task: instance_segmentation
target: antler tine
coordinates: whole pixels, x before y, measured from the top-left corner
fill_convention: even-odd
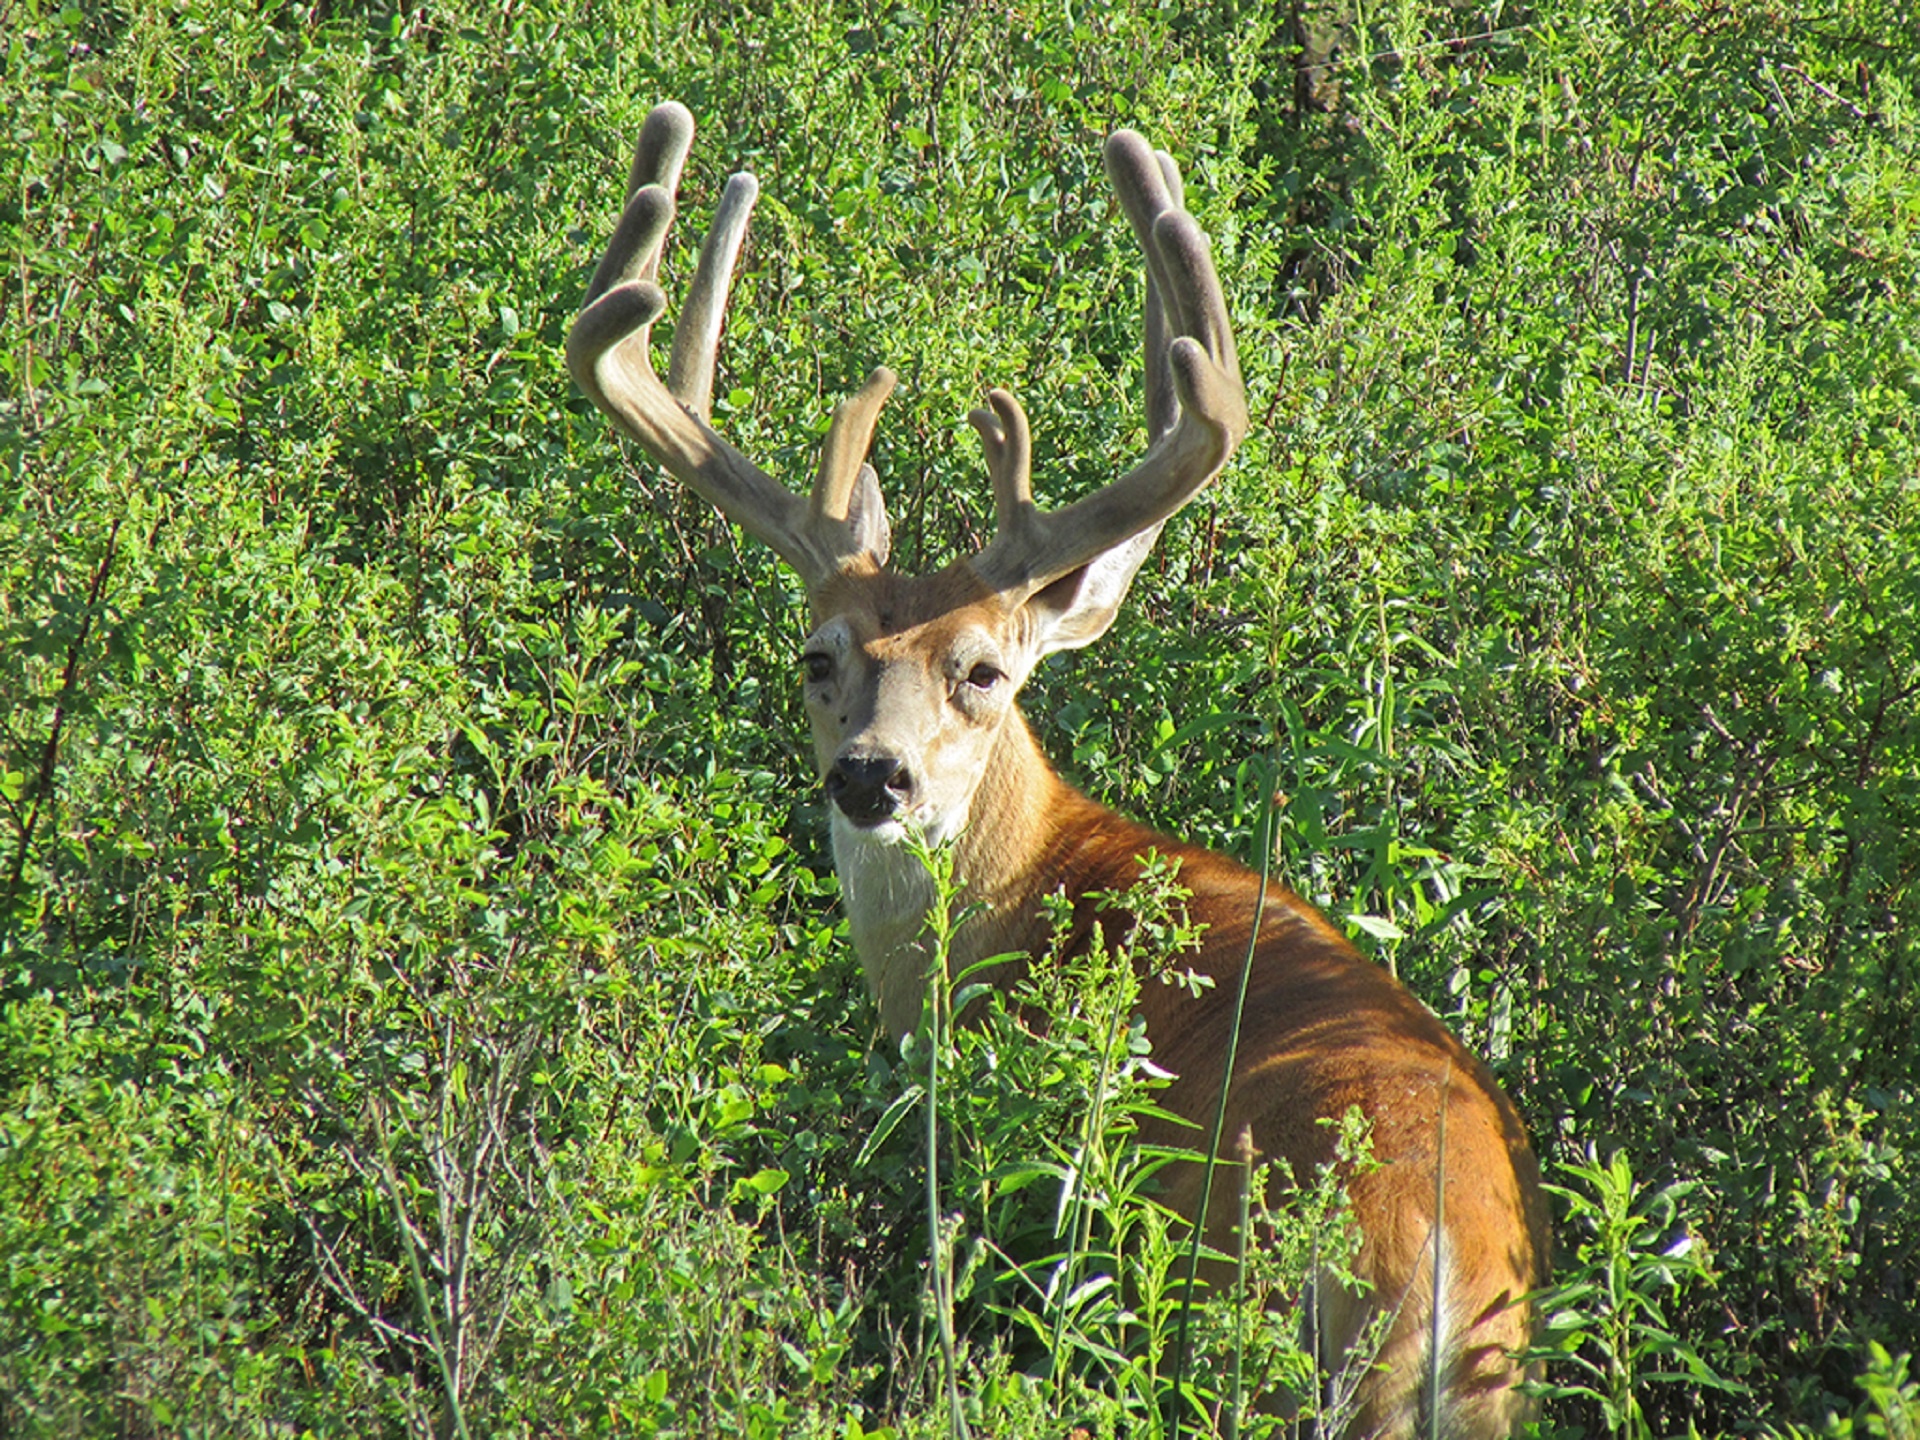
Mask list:
[[[667,389],[695,414],[705,419],[710,415],[712,387],[719,338],[737,257],[758,195],[758,182],[751,173],[739,172],[729,178],[698,260],[694,279],[677,325],[668,368]]]
[[[626,195],[629,202],[640,189],[648,185],[658,185],[670,195],[676,193],[685,161],[688,156],[696,127],[691,113],[680,102],[668,101],[653,106],[644,122],[629,175]]]
[[[810,502],[808,525],[828,538],[847,521],[850,502],[862,470],[880,410],[896,385],[895,373],[883,366],[873,370],[860,390],[837,406],[822,450]]]
[[[860,546],[846,520],[847,496],[823,508],[785,489],[714,431],[706,421],[715,359],[733,268],[758,192],[750,174],[730,179],[699,261],[663,384],[650,361],[650,327],[665,310],[666,298],[655,280],[666,234],[674,216],[673,192],[691,144],[694,122],[683,106],[670,102],[654,107],[643,128],[629,182],[629,198],[567,341],[567,367],[586,395],[656,462],[777,553],[811,584],[831,574]],[[851,404],[864,415],[863,428],[834,425],[829,450],[870,439],[877,400],[861,411],[860,400],[875,388],[872,381]],[[849,466],[836,461],[857,479],[858,456]]]
[[[1147,263],[1147,403],[1151,439],[1149,453],[1125,475],[1091,496],[1046,514],[1002,500],[1002,520],[994,539],[971,563],[983,580],[998,591],[1025,597],[1096,558],[1156,530],[1221,470],[1250,424],[1230,322],[1206,236],[1192,216],[1179,207],[1180,180],[1171,159],[1156,154],[1138,134],[1123,129],[1110,137],[1105,151],[1109,177],[1136,233]],[[996,497],[1004,490],[996,467]],[[988,440],[991,466],[995,442]]]
[[[979,434],[986,454],[996,506],[996,533],[994,543],[1016,546],[1028,541],[1037,516],[1031,489],[1031,439],[1029,421],[1015,396],[1008,390],[997,388],[989,392],[990,409],[975,408],[967,417]]]
[[[1149,267],[1144,323],[1144,390],[1149,443],[1157,441],[1170,430],[1178,417],[1178,404],[1167,362],[1168,331],[1165,309],[1160,290]],[[1161,150],[1154,153],[1172,208],[1184,209],[1184,187],[1176,161],[1168,152]]]
[[[1124,129],[1109,139],[1106,156],[1110,176],[1148,264],[1145,383],[1150,443],[1159,440],[1178,419],[1177,397],[1172,386],[1169,345],[1173,336],[1196,334],[1207,318],[1201,313],[1184,313],[1179,307],[1190,298],[1172,283],[1167,261],[1153,238],[1153,228],[1162,215],[1184,213],[1184,184],[1176,161],[1166,150],[1152,150],[1142,136]],[[1225,334],[1231,349],[1229,328]]]

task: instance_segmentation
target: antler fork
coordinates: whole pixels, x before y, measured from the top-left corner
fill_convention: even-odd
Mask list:
[[[628,200],[565,347],[569,370],[587,395],[656,461],[747,531],[769,545],[811,584],[825,578],[859,548],[846,517],[879,411],[895,382],[891,371],[876,368],[862,389],[836,410],[810,501],[801,501],[715,432],[707,420],[719,336],[735,263],[758,192],[755,177],[742,172],[730,177],[700,256],[676,334],[664,385],[651,366],[650,329],[666,308],[666,298],[656,280],[661,252],[675,213],[674,192],[693,137],[693,118],[683,106],[669,101],[654,108],[646,118],[629,181]]]

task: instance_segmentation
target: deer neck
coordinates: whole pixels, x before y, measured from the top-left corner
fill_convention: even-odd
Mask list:
[[[953,913],[970,912],[951,944],[950,973],[998,953],[1030,953],[1044,944],[1048,932],[1037,902],[1042,891],[1058,887],[1042,874],[1063,800],[1073,794],[1050,767],[1022,716],[1009,713],[954,849],[954,879],[959,892]],[[931,953],[924,930],[934,896],[932,881],[909,846],[877,842],[835,810],[830,821],[833,851],[855,950],[888,1032],[898,1038],[916,1028],[924,1001]]]

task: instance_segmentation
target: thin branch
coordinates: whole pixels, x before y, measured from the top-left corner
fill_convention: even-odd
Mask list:
[[[121,520],[116,518],[109,532],[105,550],[92,578],[78,635],[68,645],[61,686],[26,816],[20,827],[17,849],[10,870],[4,907],[0,905],[0,913],[12,913],[43,804],[51,796],[57,768],[60,741],[70,699],[77,684],[81,656],[91,635],[101,596],[114,563]]]
[[[301,1211],[299,1218],[313,1241],[324,1280],[338,1298],[361,1319],[377,1331],[411,1346],[424,1347],[428,1343],[425,1337],[392,1322],[376,1311],[360,1298],[333,1246],[322,1234],[310,1216]]]

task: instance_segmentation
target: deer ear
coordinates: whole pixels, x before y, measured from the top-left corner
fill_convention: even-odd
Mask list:
[[[1025,602],[1035,624],[1040,654],[1082,647],[1100,638],[1112,624],[1136,574],[1162,529],[1157,525],[1131,537],[1035,593]]]
[[[884,567],[890,555],[890,526],[876,473],[870,464],[862,463],[848,504],[847,523],[858,546],[872,557],[878,566]]]

